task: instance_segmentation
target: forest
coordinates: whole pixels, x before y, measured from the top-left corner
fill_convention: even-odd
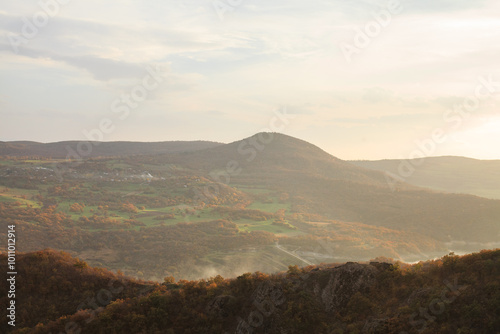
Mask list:
[[[500,330],[500,250],[487,251],[461,256],[451,253],[437,260],[424,261],[411,265],[397,261],[386,262],[381,258],[365,263],[327,264],[302,267],[290,265],[286,271],[270,274],[260,272],[246,273],[230,280],[219,275],[193,281],[165,277],[163,283],[139,281],[92,266],[63,252],[49,250],[19,255],[21,322],[12,333],[64,333],[70,328],[73,332],[92,333],[315,333],[495,333]],[[1,327],[6,329],[6,320],[2,319]],[[6,257],[2,254],[0,261],[5,264]],[[0,302],[5,303],[6,297],[2,296]]]

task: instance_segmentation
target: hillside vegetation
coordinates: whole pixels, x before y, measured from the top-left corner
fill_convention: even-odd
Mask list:
[[[95,266],[104,266],[138,278],[161,281],[165,276],[187,279],[196,279],[218,274],[233,277],[249,271],[273,272],[286,270],[287,266],[366,260],[379,255],[409,261],[435,258],[451,251],[468,252],[498,247],[500,228],[500,201],[465,195],[439,193],[403,183],[392,189],[383,173],[359,167],[330,155],[314,145],[289,136],[272,133],[261,133],[241,141],[193,151],[111,157],[96,157],[75,161],[36,157],[10,156],[0,159],[0,219],[2,224],[14,224],[19,232],[18,250],[28,252],[51,248],[68,252]],[[6,238],[4,228],[0,236]]]
[[[15,301],[17,306],[16,313],[16,328],[35,327],[38,323],[47,322],[62,316],[71,315],[82,309],[104,307],[112,301],[121,298],[134,298],[140,295],[150,292],[155,288],[155,284],[151,282],[138,281],[122,275],[117,275],[107,270],[100,268],[92,268],[85,262],[72,257],[67,253],[51,250],[46,250],[18,255],[16,261],[16,296]],[[5,333],[11,327],[7,325],[8,318],[4,316],[0,321],[1,332]],[[0,295],[0,304],[5,311],[7,307],[7,293]],[[3,268],[7,268],[7,258],[6,254],[0,254],[0,263]],[[8,291],[7,281],[5,279],[0,282],[0,291]]]
[[[401,175],[400,170],[403,171],[404,180],[409,183],[414,185],[446,192],[468,194],[495,199],[500,199],[500,160],[481,160],[459,157],[448,156],[446,157],[431,157],[423,159],[397,160],[361,161],[352,161],[351,163],[357,166],[383,172],[389,172],[395,175]],[[405,173],[411,173],[407,177]]]
[[[290,194],[292,205],[292,211],[299,213],[303,212],[319,214],[328,218],[344,221],[351,221],[420,233],[444,242],[453,240],[483,242],[497,241],[500,230],[498,223],[500,216],[500,201],[491,201],[467,195],[444,194],[410,186],[405,183],[398,184],[396,189],[389,185],[384,174],[355,166],[332,156],[313,145],[286,135],[268,134],[259,134],[241,141],[207,150],[187,153],[158,156],[156,160],[163,163],[175,163],[194,170],[203,170],[215,179],[228,180],[235,184],[251,185],[262,184]],[[229,161],[234,161],[241,169],[240,173],[229,173],[226,166]]]
[[[154,286],[154,290],[144,295],[124,296],[103,307],[82,309],[71,316],[64,316],[49,323],[38,313],[28,313],[33,318],[39,318],[42,323],[24,328],[17,327],[14,333],[60,333],[70,326],[84,333],[312,333],[497,333],[500,329],[500,249],[458,257],[452,253],[440,259],[411,265],[374,262],[368,264],[350,263],[304,267],[290,266],[287,272],[269,275],[258,272],[245,274],[230,280],[217,276],[204,280],[174,282],[172,278],[167,278],[164,284]],[[48,260],[30,263],[30,268],[24,268],[23,276],[26,281],[39,279],[38,289],[32,292],[35,301],[42,301],[58,309],[62,300],[73,298],[76,304],[85,298],[74,292],[84,290],[75,284],[73,293],[65,288],[58,294],[48,294],[50,281],[36,274],[67,266],[70,259],[55,253],[25,254],[25,259],[42,256]],[[97,281],[103,276],[114,276],[106,272],[86,269],[70,276],[78,282]],[[19,293],[26,297],[30,288],[20,284]],[[70,277],[57,277],[53,278],[57,283]],[[28,303],[19,303],[24,313]],[[20,265],[28,266],[28,261],[21,261]],[[93,287],[96,294],[99,287]]]

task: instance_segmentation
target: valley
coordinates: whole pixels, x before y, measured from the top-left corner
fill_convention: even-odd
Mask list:
[[[65,251],[95,266],[102,266],[135,277],[159,281],[168,276],[185,279],[199,279],[216,272],[230,278],[249,271],[275,272],[284,270],[290,265],[368,260],[381,256],[409,262],[436,258],[451,251],[462,252],[475,251],[497,243],[499,234],[500,202],[467,195],[442,194],[401,182],[396,191],[391,190],[382,173],[355,166],[332,156],[313,145],[288,136],[276,134],[258,134],[235,143],[186,150],[170,145],[171,154],[145,150],[142,155],[129,155],[130,151],[120,146],[124,153],[110,157],[102,156],[75,160],[61,160],[44,153],[54,151],[41,149],[39,155],[27,157],[14,153],[0,158],[0,216],[4,224],[16,224],[19,231],[19,250],[26,252],[49,248]],[[252,153],[240,154],[241,148],[253,148]]]

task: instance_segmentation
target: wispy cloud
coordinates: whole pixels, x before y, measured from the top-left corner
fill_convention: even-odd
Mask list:
[[[14,53],[5,34],[20,34],[25,23],[41,8],[34,2],[3,2],[0,6],[0,50],[1,91],[0,110],[14,126],[5,126],[0,130],[4,139],[63,140],[80,133],[84,126],[81,115],[98,119],[108,111],[110,101],[141,79],[148,64],[160,64],[170,69],[164,83],[124,126],[114,134],[114,139],[128,139],[133,127],[134,139],[166,140],[165,126],[180,139],[203,136],[210,140],[230,141],[263,126],[274,108],[286,104],[299,120],[288,128],[289,133],[312,141],[339,156],[349,158],[388,157],[396,155],[403,145],[421,132],[438,125],[445,110],[469,94],[479,76],[494,72],[500,55],[500,24],[495,15],[500,9],[498,1],[433,0],[401,1],[404,10],[351,64],[347,64],[338,46],[343,41],[351,41],[358,28],[373,20],[373,13],[386,7],[387,1],[312,0],[244,1],[221,21],[210,2],[187,0],[141,2],[136,0],[106,1],[89,0],[84,2],[72,2],[62,8],[36,36]],[[33,131],[47,112],[64,115],[64,132],[60,123],[48,121]],[[497,100],[493,97],[478,110],[478,115],[492,115],[497,109]],[[187,121],[193,134],[182,131]],[[338,145],[341,134],[350,140]],[[389,139],[388,126],[396,138]],[[23,118],[22,113],[41,117]],[[376,150],[377,144],[386,148]]]

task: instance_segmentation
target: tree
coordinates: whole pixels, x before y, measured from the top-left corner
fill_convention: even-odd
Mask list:
[[[134,204],[130,203],[126,203],[122,205],[121,211],[129,213],[137,213],[138,211],[137,207]]]
[[[164,278],[164,283],[169,284],[174,284],[175,282],[175,278],[172,276],[168,276]]]
[[[290,265],[289,264],[287,273],[290,275],[300,275],[302,272],[300,268],[296,265]]]
[[[85,205],[83,204],[75,203],[71,205],[69,209],[70,212],[82,213],[84,210]]]

